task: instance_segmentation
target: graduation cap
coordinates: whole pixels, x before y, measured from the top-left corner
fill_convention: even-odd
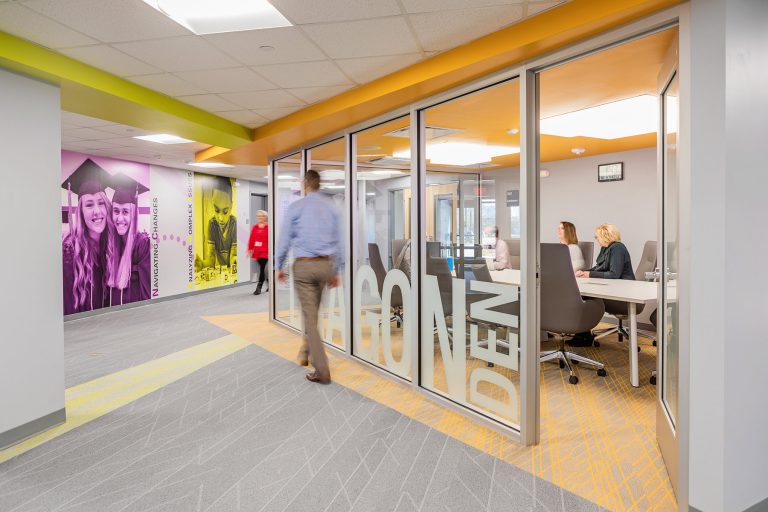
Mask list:
[[[148,191],[149,188],[136,180],[122,173],[117,173],[111,177],[109,186],[115,191],[112,200],[113,203],[125,204],[132,203],[137,204],[138,196]]]
[[[104,191],[109,175],[104,169],[88,158],[62,183],[62,188],[68,191],[68,221],[70,224],[73,211],[72,206],[72,193],[76,194],[80,197],[87,194],[93,194]]]

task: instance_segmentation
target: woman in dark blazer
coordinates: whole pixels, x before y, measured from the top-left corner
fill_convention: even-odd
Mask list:
[[[595,229],[595,236],[601,248],[597,258],[595,266],[588,270],[576,272],[576,277],[587,277],[607,279],[618,279],[635,280],[634,273],[629,252],[626,247],[621,241],[621,235],[618,229],[613,224],[602,224]]]

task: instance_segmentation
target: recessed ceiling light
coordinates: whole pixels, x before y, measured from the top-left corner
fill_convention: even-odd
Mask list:
[[[279,180],[291,180],[298,179],[298,177],[287,175],[278,175],[277,178]]]
[[[376,151],[381,149],[381,146],[369,145],[365,146],[361,146],[359,149],[363,151]]]
[[[370,196],[374,196],[376,195],[375,192],[369,192],[365,195]]]
[[[428,144],[426,148],[426,159],[433,164],[463,166],[483,163],[488,162],[494,157],[520,153],[520,147],[490,145],[466,142],[454,142],[451,141],[442,143]],[[400,158],[410,158],[410,149],[402,152],[395,152],[393,156]]]
[[[185,139],[174,135],[166,134],[151,134],[153,135],[136,136],[132,138],[146,141],[163,144],[180,144],[194,142],[191,140]]]
[[[519,129],[515,128],[511,128],[513,129],[509,129],[505,132],[511,135],[515,135],[519,133]]]
[[[209,0],[142,0],[147,4],[186,28],[198,35],[227,32],[232,32],[290,26],[293,25],[279,11],[266,0],[217,0],[213,3]]]
[[[567,137],[575,137],[579,136],[612,140],[613,139],[657,132],[658,126],[658,103],[656,97],[651,95],[642,95],[543,119],[540,123],[540,134]]]
[[[572,147],[571,152],[577,155],[580,155],[586,152],[586,149],[584,148],[573,148]]]
[[[271,52],[275,50],[275,47],[270,45],[261,45],[260,47],[259,45],[259,50],[266,52]]]
[[[190,163],[189,165],[194,167],[215,169],[218,168],[234,168],[234,166],[232,165],[220,163],[212,162],[200,162],[198,163]]]
[[[343,189],[346,187],[343,185],[322,185],[321,188],[328,189]]]

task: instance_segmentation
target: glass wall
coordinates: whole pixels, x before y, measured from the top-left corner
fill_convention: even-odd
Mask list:
[[[423,110],[421,115],[425,145],[426,168],[424,200],[423,238],[426,260],[421,276],[422,315],[420,349],[421,386],[515,428],[520,424],[519,321],[520,248],[519,197],[519,85],[516,79]]]
[[[335,140],[309,149],[306,154],[307,168],[315,170],[320,174],[321,182],[320,193],[327,195],[333,202],[342,220],[340,238],[344,243],[348,243],[345,201],[346,191],[345,178],[346,146],[343,137]],[[345,297],[347,286],[343,281],[339,287],[325,290],[323,296],[319,314],[320,332],[326,342],[343,349],[345,347],[346,315]]]
[[[301,197],[301,161],[300,154],[298,153],[273,162],[273,191],[274,203],[273,230],[275,254],[279,245],[285,213],[290,204]],[[288,282],[284,284],[280,283],[274,275],[272,281],[275,291],[274,298],[274,314],[276,319],[296,329],[301,329],[301,316],[299,302],[294,290],[292,272],[293,256],[291,252],[284,267],[288,275]],[[277,262],[273,259],[273,271],[277,272]]]
[[[354,134],[352,141],[355,158],[353,162],[354,198],[353,253],[352,272],[354,285],[353,355],[407,379],[411,378],[412,343],[410,327],[415,312],[410,302],[411,262],[410,208],[411,200],[411,157],[397,157],[392,155],[410,151],[410,118],[406,116]]]

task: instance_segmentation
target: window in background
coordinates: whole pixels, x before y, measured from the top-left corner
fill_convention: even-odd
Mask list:
[[[354,285],[353,292],[353,354],[358,357],[403,378],[411,379],[412,343],[410,328],[415,308],[410,304],[411,260],[410,235],[411,173],[410,157],[396,158],[393,154],[409,150],[411,142],[409,130],[411,120],[406,116],[357,133],[352,136],[357,160],[353,162],[353,179],[356,185],[356,196],[354,200],[353,253],[352,272]]]
[[[333,202],[341,220],[339,237],[343,244],[348,244],[347,219],[345,204],[346,189],[345,180],[346,147],[343,137],[307,150],[307,169],[312,169],[318,171],[321,181],[320,193],[327,195]],[[347,284],[342,280],[341,286],[332,289],[326,288],[323,294],[319,315],[319,324],[320,332],[326,342],[341,348],[345,348],[346,314],[346,307],[345,303]]]
[[[423,116],[426,151],[425,221],[423,228],[426,241],[426,265],[422,275],[422,316],[420,358],[421,386],[515,428],[520,423],[519,394],[519,343],[518,339],[519,291],[518,286],[495,280],[483,255],[481,243],[496,244],[488,239],[499,221],[502,239],[510,236],[505,202],[497,200],[495,192],[519,187],[519,136],[516,131],[519,126],[519,85],[517,80],[509,81],[426,109]],[[487,309],[488,300],[494,298],[494,311]],[[493,173],[492,178],[485,178],[485,173]]]
[[[302,194],[301,185],[301,159],[299,153],[274,161],[273,168],[273,187],[275,210],[273,218],[275,225],[272,230],[273,236],[275,237],[274,246],[276,254],[278,248],[286,210],[290,204],[300,198]],[[284,267],[288,275],[288,282],[284,284],[280,283],[274,275],[272,280],[274,292],[275,310],[275,319],[297,329],[301,329],[301,316],[299,302],[294,290],[292,272],[293,256],[290,252]],[[273,256],[273,272],[277,273],[277,259]]]

